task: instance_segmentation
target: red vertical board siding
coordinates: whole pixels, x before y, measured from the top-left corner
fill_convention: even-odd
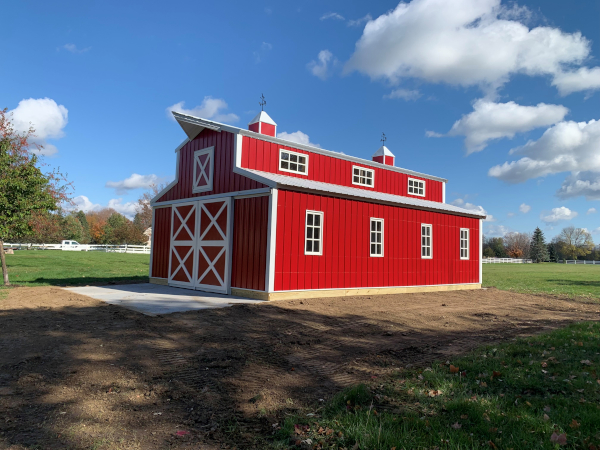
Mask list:
[[[234,206],[232,264],[232,274],[231,281],[232,287],[264,291],[265,287],[268,227],[269,196],[262,196],[240,199],[236,199]]]
[[[170,244],[171,224],[171,207],[156,208],[155,212],[153,232],[152,259],[152,278],[168,278]]]
[[[286,176],[295,177],[356,188],[428,200],[442,203],[442,182],[389,170],[383,165],[379,168],[337,158],[260,140],[243,136],[241,167],[262,171],[281,174]],[[285,149],[309,155],[308,176],[279,171],[279,149]],[[374,170],[374,189],[352,184],[352,166],[363,167]],[[417,196],[408,194],[408,177],[426,181],[425,197]]]
[[[451,215],[444,213],[416,210],[398,206],[392,206],[283,190],[278,191],[275,290],[327,289],[479,283],[479,219]],[[307,210],[323,211],[323,255],[304,255],[305,215]],[[371,217],[384,219],[384,257],[370,257],[370,221]],[[421,224],[432,224],[433,259],[421,259]],[[470,260],[460,260],[460,228],[468,228],[470,232]]]
[[[233,172],[234,162],[234,134],[223,131],[219,132],[205,129],[193,140],[189,142],[180,149],[179,172],[179,178],[177,183],[159,199],[159,202],[175,200],[247,190],[262,188],[267,186]],[[194,152],[211,146],[215,146],[214,158],[213,190],[200,193],[192,193],[193,181],[193,156]],[[249,154],[242,155],[247,159]]]

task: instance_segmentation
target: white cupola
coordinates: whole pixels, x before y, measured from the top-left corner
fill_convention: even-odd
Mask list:
[[[394,166],[395,160],[395,156],[384,144],[373,154],[372,159],[375,163],[376,162],[387,165]]]

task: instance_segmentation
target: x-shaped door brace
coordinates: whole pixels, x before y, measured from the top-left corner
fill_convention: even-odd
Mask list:
[[[203,154],[197,155],[196,154],[195,161],[196,163],[200,169],[200,173],[196,178],[195,182],[196,186],[199,186],[199,182],[203,176],[205,180],[207,185],[209,184],[209,175],[206,170],[207,165],[210,161],[211,157],[210,153],[205,153],[207,156],[204,163],[201,163],[200,158]]]
[[[210,220],[210,223],[203,232],[199,238],[201,241],[213,225],[214,225],[223,238],[223,240],[227,240],[226,234],[220,227],[216,221],[225,208],[227,208],[228,202],[223,202],[222,206],[219,210],[214,216],[205,208],[204,204],[201,204],[201,208],[208,216]]]
[[[186,262],[190,255],[193,255],[193,249],[194,251],[193,245],[182,260],[177,251],[173,252],[178,260],[179,264],[175,271],[171,273],[171,278],[173,278],[177,272],[182,268],[185,272],[187,276],[191,283],[193,280],[193,278],[188,271],[185,265],[185,260]]]
[[[201,283],[201,279],[202,281],[211,269],[223,287],[225,283],[214,266],[217,260],[218,261],[222,254],[227,250],[224,246],[214,259],[212,262],[204,251],[202,247],[203,246],[199,246],[200,251],[209,265],[205,271],[198,279],[198,283]]]
[[[185,219],[181,216],[177,207],[174,208],[174,210],[177,215],[181,221],[181,225],[180,226],[174,234],[173,232],[173,240],[177,241],[179,239],[176,239],[176,238],[183,227],[188,231],[189,235],[192,239],[193,241],[194,237],[194,233],[188,228],[187,223],[188,219],[196,212],[196,206],[193,206],[190,210]]]

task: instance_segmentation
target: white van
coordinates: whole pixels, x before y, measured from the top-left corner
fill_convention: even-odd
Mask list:
[[[76,241],[72,240],[62,240],[61,243],[62,250],[73,251],[87,251],[87,250],[86,246],[80,244]]]

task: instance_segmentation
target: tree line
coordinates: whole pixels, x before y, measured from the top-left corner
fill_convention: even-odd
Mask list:
[[[600,260],[600,245],[595,245],[591,235],[586,229],[569,226],[564,228],[557,236],[547,243],[541,229],[537,227],[533,233],[524,233],[514,232],[508,233],[502,237],[483,237],[483,256],[487,257],[531,259],[535,262],[554,262],[567,259],[572,260]]]

